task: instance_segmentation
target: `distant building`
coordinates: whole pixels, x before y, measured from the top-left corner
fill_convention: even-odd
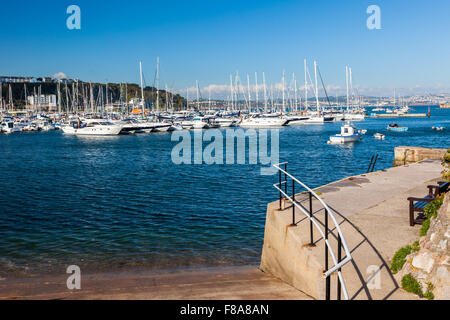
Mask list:
[[[32,77],[24,77],[6,76],[0,76],[0,82],[5,83],[27,83],[34,82],[32,81],[36,78]]]
[[[57,105],[57,100],[56,95],[45,95],[37,96],[39,95],[28,96],[28,105],[31,106],[38,108],[39,106],[43,109],[49,110],[56,109]]]

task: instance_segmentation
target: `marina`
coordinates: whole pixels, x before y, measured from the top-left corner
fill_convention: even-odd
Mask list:
[[[295,317],[314,300],[450,300],[450,66],[445,32],[450,29],[448,0],[402,2],[398,0],[369,3],[285,0],[243,1],[79,1],[75,3],[5,1],[0,12],[0,27],[3,31],[0,63],[0,300],[146,300],[146,311],[154,319],[278,319],[285,310]],[[28,309],[11,304],[14,314]],[[74,310],[83,315],[91,313],[81,307]],[[107,308],[99,304],[103,316]]]
[[[4,214],[0,216],[0,223],[5,231],[0,241],[3,252],[0,262],[1,277],[15,277],[57,273],[64,265],[76,263],[87,272],[142,269],[159,270],[167,268],[188,268],[198,266],[228,266],[257,265],[260,259],[265,219],[265,203],[274,196],[272,190],[260,187],[272,185],[274,176],[259,176],[260,166],[249,164],[235,166],[213,165],[174,165],[170,153],[176,143],[171,142],[171,132],[110,136],[76,136],[63,134],[61,130],[23,132],[0,136],[0,169],[2,173],[0,203]],[[402,124],[410,130],[400,134],[387,131],[388,122],[382,119],[368,119],[358,123],[358,127],[368,130],[362,142],[339,145],[327,145],[328,138],[341,130],[342,122],[277,128],[280,132],[280,158],[290,162],[290,166],[309,186],[316,187],[350,176],[366,172],[372,156],[380,154],[374,170],[391,168],[394,160],[393,149],[399,145],[413,145],[439,148],[448,143],[450,131],[435,131],[430,128],[437,123],[449,127],[450,118],[447,110],[437,108],[430,119],[407,119]],[[218,206],[203,199],[214,199],[220,196],[222,205]],[[376,132],[386,135],[385,141],[371,138]],[[310,163],[315,170],[305,170],[305,163]],[[252,198],[246,197],[251,188]],[[196,130],[186,132],[193,136]],[[218,130],[236,130],[240,128]]]

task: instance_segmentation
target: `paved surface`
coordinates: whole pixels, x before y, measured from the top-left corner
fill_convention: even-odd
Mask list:
[[[432,184],[439,180],[442,170],[441,161],[427,160],[422,162],[410,165],[353,177],[327,185],[317,189],[323,199],[335,213],[353,258],[353,262],[343,269],[343,274],[351,299],[416,299],[417,297],[402,290],[399,285],[400,279],[396,279],[389,269],[392,257],[398,249],[419,239],[420,226],[409,227],[409,203],[406,199],[411,196],[424,196],[428,193],[427,185]],[[297,234],[300,241],[307,243],[309,239],[309,222],[303,219],[304,215],[298,211],[297,216],[300,222],[293,232]],[[315,248],[310,249],[316,258],[323,265],[325,258],[324,241],[317,241]],[[337,252],[336,233],[334,229],[330,237],[330,241]],[[289,207],[286,212],[286,223],[291,223],[292,211]],[[332,277],[332,297],[336,295],[336,277]],[[315,216],[323,223],[324,217],[321,212]],[[320,208],[315,201],[314,209]],[[278,207],[278,203],[273,203],[274,208]],[[316,240],[320,239],[316,231]],[[302,194],[297,197],[302,200]]]
[[[0,281],[0,300],[4,299],[63,300],[126,300],[130,299],[139,300],[269,300],[311,300],[312,298],[268,274],[263,273],[254,267],[244,267],[240,268],[216,268],[193,271],[188,271],[160,274],[136,273],[102,274],[82,276],[82,290],[74,292],[69,291],[66,287],[67,276],[55,277],[46,277],[30,279],[7,280]]]

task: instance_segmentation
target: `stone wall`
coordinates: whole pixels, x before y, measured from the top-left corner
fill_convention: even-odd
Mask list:
[[[394,167],[399,166],[405,165],[429,159],[434,159],[443,160],[444,156],[448,149],[442,149],[428,148],[416,147],[400,146],[395,148],[395,152]]]
[[[444,300],[450,300],[450,254],[449,250],[450,228],[450,193],[446,195],[442,207],[439,209],[437,218],[432,220],[427,236],[420,238],[420,250],[408,256],[402,271],[398,274],[399,280],[406,274],[411,274],[417,279],[422,286],[423,292],[426,292],[428,283],[432,283],[434,288],[433,291],[435,299]]]

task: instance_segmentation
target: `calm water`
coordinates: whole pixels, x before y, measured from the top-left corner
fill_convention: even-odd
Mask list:
[[[277,195],[271,186],[277,178],[271,176],[261,176],[259,165],[174,165],[171,160],[171,150],[176,143],[171,141],[171,134],[158,134],[104,138],[82,138],[63,135],[59,132],[45,133],[27,133],[0,137],[0,273],[10,275],[63,272],[68,265],[77,263],[83,270],[98,271],[111,271],[126,268],[167,268],[206,265],[258,264],[262,246],[267,203],[276,199]],[[358,127],[369,130],[363,142],[350,146],[326,145],[327,137],[339,131],[340,124],[293,127],[280,129],[280,161],[289,161],[289,169],[304,182],[314,187],[366,171],[372,155],[378,153],[380,157],[376,170],[392,167],[394,147],[400,145],[432,147],[450,147],[450,110],[433,109],[433,117],[429,119],[397,119],[399,124],[411,127],[408,133],[386,133],[387,126],[392,120],[370,120],[356,123]],[[437,132],[430,130],[433,124],[445,124],[447,131]],[[372,137],[376,131],[387,134],[386,141],[377,141]],[[427,109],[416,108],[417,113]]]

